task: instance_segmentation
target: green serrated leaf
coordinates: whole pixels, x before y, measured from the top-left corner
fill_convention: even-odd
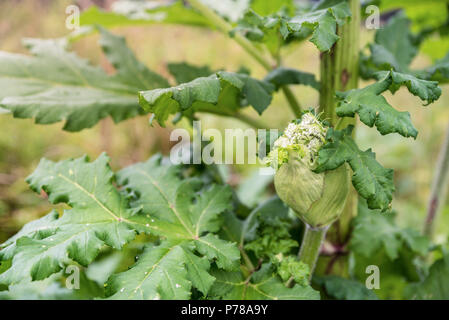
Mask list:
[[[235,244],[229,242],[218,238],[217,236],[210,234],[206,235],[195,240],[195,244],[197,251],[206,256],[211,260],[215,260],[218,267],[225,270],[236,270],[239,266],[239,261],[240,255],[238,250]]]
[[[355,89],[342,93],[337,93],[337,98],[338,104],[336,110],[338,117],[354,117],[357,112],[361,121],[369,127],[376,126],[377,130],[383,135],[394,133],[398,133],[405,137],[412,137],[416,138],[418,132],[412,124],[409,112],[401,112],[394,109],[381,94],[387,90],[391,86],[392,82],[391,77],[386,77],[385,79],[361,89]]]
[[[161,76],[152,72],[139,62],[128,48],[122,38],[113,35],[101,28],[101,43],[107,56],[117,68],[117,73],[112,76],[107,75],[101,68],[94,67],[73,53],[68,52],[59,44],[53,41],[34,41],[30,44],[33,56],[29,56],[0,52],[0,86],[2,90],[0,94],[0,107],[10,110],[16,118],[34,118],[37,124],[48,124],[66,120],[64,129],[70,131],[77,131],[94,126],[100,119],[111,116],[115,123],[143,113],[139,106],[136,95],[139,90],[169,85]]]
[[[136,264],[127,271],[111,276],[106,287],[106,294],[110,295],[109,299],[139,299],[148,300],[171,299],[190,299],[191,282],[187,280],[187,271],[185,267],[185,258],[183,249],[177,244],[173,244],[166,242],[156,247],[147,247],[144,252],[139,258]]]
[[[319,292],[315,291],[309,286],[304,286],[296,285],[291,288],[286,287],[278,276],[274,275],[269,264],[264,264],[260,270],[256,272],[246,280],[240,272],[227,272],[217,271],[213,273],[217,279],[210,291],[210,297],[216,299],[218,298],[226,300],[315,300],[319,299]]]
[[[438,87],[438,81],[431,81],[420,79],[414,76],[409,74],[405,74],[392,71],[391,73],[392,81],[392,85],[389,89],[394,93],[400,86],[404,85],[408,88],[409,92],[418,97],[423,101],[424,101],[428,104],[432,103],[437,100],[438,100],[441,95],[442,91],[440,87]]]
[[[281,46],[287,43],[291,39],[303,39],[311,35],[310,41],[315,44],[320,51],[328,51],[339,38],[336,33],[337,26],[343,25],[351,15],[347,1],[338,1],[337,3],[333,2],[328,5],[318,6],[310,10],[304,11],[292,17],[287,16],[281,12],[264,17],[251,10],[239,21],[238,25],[232,32],[239,32],[251,40],[265,43],[272,54],[277,54]]]
[[[115,276],[110,282],[111,288],[106,292],[114,298],[124,298],[147,299],[152,298],[171,299],[175,298],[184,299],[190,297],[190,285],[206,295],[215,278],[208,271],[213,262],[220,268],[232,271],[238,269],[239,265],[240,255],[238,248],[234,243],[220,239],[213,233],[220,230],[222,223],[221,214],[229,209],[232,194],[230,188],[225,186],[213,185],[207,188],[203,188],[199,180],[191,179],[182,179],[180,175],[181,167],[162,162],[161,156],[155,156],[146,162],[137,164],[122,170],[118,175],[118,181],[123,187],[132,207],[147,219],[144,231],[161,236],[170,243],[170,251],[176,251],[177,268],[168,267],[173,265],[166,261],[166,256],[161,257],[161,252],[168,252],[167,245],[149,249],[144,253],[145,263],[139,261],[134,267],[122,274]],[[146,281],[142,274],[143,269],[159,268],[159,264],[154,264],[160,260],[168,264],[163,273],[164,279],[160,279],[159,272]],[[174,284],[176,290],[176,283],[182,287],[184,291],[171,291],[172,287],[161,287],[161,282],[166,282],[168,278],[178,279]],[[138,280],[126,281],[127,277],[135,274]],[[184,268],[183,272],[179,273],[179,268]],[[142,282],[146,285],[138,286]]]
[[[398,133],[405,137],[417,137],[418,132],[414,127],[411,121],[409,112],[401,112],[394,109],[381,94],[388,90],[395,92],[400,86],[405,85],[411,93],[417,96],[422,100],[431,103],[438,99],[441,94],[441,89],[435,81],[422,80],[411,75],[390,71],[392,72],[385,72],[377,73],[377,77],[382,78],[377,82],[362,89],[355,89],[344,92],[337,92],[337,98],[338,104],[336,110],[338,116],[343,117],[354,117],[357,112],[361,121],[369,127],[376,126],[377,130],[383,135],[391,133]]]
[[[353,127],[349,126],[344,131],[337,131],[332,128],[329,129],[326,138],[327,142],[319,151],[317,173],[329,170],[334,170],[346,162],[350,165],[354,173],[352,177],[352,182],[355,188],[362,197],[366,199],[370,208],[375,209],[387,210],[390,206],[394,189],[393,176],[393,170],[384,168],[376,161],[374,153],[369,149],[365,151],[360,150],[352,138],[351,134]]]
[[[292,32],[299,32],[304,26],[313,30],[310,41],[315,44],[320,51],[328,51],[339,38],[336,33],[337,25],[341,27],[351,15],[350,9],[348,4],[346,1],[342,1],[337,4],[327,8],[320,8],[300,16],[295,16],[287,22],[288,29]]]
[[[195,112],[208,112],[223,114],[231,114],[239,109],[244,105],[251,104],[260,115],[266,109],[271,102],[274,86],[267,82],[254,79],[246,75],[220,71],[208,77],[198,78],[190,82],[179,85],[175,87],[164,89],[159,89],[139,92],[139,100],[141,105],[147,112],[152,112],[159,123],[163,125],[169,116],[178,112],[182,112],[185,114],[191,114]]]
[[[310,274],[310,270],[309,266],[301,261],[299,261],[297,257],[291,256],[287,256],[280,261],[279,266],[277,271],[279,275],[283,281],[287,281],[291,278],[298,284],[302,286],[307,286],[309,282]]]
[[[200,292],[206,295],[216,279],[210,275],[209,270],[211,265],[209,260],[206,256],[200,257],[196,255],[192,252],[192,247],[184,249],[185,259],[185,266],[187,270],[187,279],[192,282],[193,287],[197,288]]]
[[[67,203],[72,209],[65,210],[62,218],[56,219],[56,214],[52,213],[35,223],[27,225],[18,236],[11,239],[6,243],[6,259],[13,255],[12,266],[0,275],[0,283],[11,284],[32,280],[42,280],[55,273],[74,261],[86,266],[94,260],[104,245],[119,249],[134,238],[137,231],[143,227],[138,216],[134,214],[134,210],[128,208],[127,201],[115,188],[113,184],[114,175],[108,164],[109,158],[103,154],[96,161],[89,163],[87,157],[55,163],[43,158],[36,170],[27,180],[31,188],[37,192],[44,190],[52,203]]]
[[[58,219],[59,215],[57,211],[53,211],[45,216],[37,220],[32,221],[23,226],[21,230],[12,237],[2,244],[0,246],[0,261],[5,261],[10,259],[13,257],[16,247],[16,243],[19,238],[26,236],[32,238],[44,238],[54,233],[56,227],[53,222]]]

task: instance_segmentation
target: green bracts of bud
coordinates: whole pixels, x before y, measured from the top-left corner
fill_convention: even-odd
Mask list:
[[[275,175],[274,182],[278,196],[296,213],[299,218],[313,228],[323,227],[329,225],[337,219],[343,211],[349,190],[349,170],[345,164],[334,170],[318,174],[310,170],[308,166],[302,162],[297,160],[293,160],[282,165]]]
[[[345,164],[334,170],[324,172],[319,174],[314,172],[319,150],[324,143],[327,129],[315,116],[312,112],[306,112],[299,121],[290,123],[282,136],[278,138],[265,162],[276,170],[274,182],[278,196],[297,214],[299,218],[313,228],[321,228],[329,225],[337,219],[343,211],[349,191],[350,177],[349,167]]]

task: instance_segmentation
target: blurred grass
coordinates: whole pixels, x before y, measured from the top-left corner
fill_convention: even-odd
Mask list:
[[[103,150],[110,154],[112,167],[118,169],[134,162],[146,160],[151,154],[160,151],[167,154],[170,148],[169,139],[170,128],[149,127],[147,115],[114,125],[110,119],[105,119],[96,127],[77,133],[68,133],[61,130],[63,124],[45,125],[34,125],[32,120],[12,119],[11,115],[0,115],[0,243],[15,232],[25,223],[49,211],[49,206],[45,198],[29,191],[24,180],[34,169],[42,156],[54,160],[77,157],[86,154],[95,159]],[[443,94],[440,100],[430,106],[422,107],[420,101],[403,90],[387,97],[391,104],[401,110],[411,111],[413,121],[420,133],[415,141],[395,135],[382,137],[374,130],[359,124],[356,135],[362,148],[372,147],[381,163],[395,169],[396,196],[393,204],[398,213],[398,220],[401,225],[420,229],[425,213],[433,172],[439,149],[449,118],[449,88],[443,86]],[[264,77],[264,71],[235,43],[219,33],[196,28],[172,26],[152,26],[116,29],[112,31],[126,36],[129,46],[136,52],[138,57],[152,69],[167,76],[166,63],[184,61],[200,65],[207,64],[213,69],[223,69],[234,71],[243,66],[251,70],[253,77]],[[49,38],[63,36],[69,31],[65,29],[65,8],[71,1],[45,1],[24,0],[20,1],[1,1],[0,6],[0,50],[26,53],[20,40],[25,37]],[[307,42],[284,51],[286,65],[314,73],[319,69],[318,53],[311,43]],[[273,128],[281,128],[293,117],[281,93],[275,95],[272,106],[263,114],[263,120]],[[74,49],[82,56],[112,72],[112,70],[97,45],[98,36],[91,36],[75,44]],[[237,120],[203,115],[203,128],[228,128],[247,127]],[[318,95],[313,89],[297,86],[293,89],[303,107],[317,107]],[[444,235],[449,232],[449,209],[446,205],[437,230],[441,241],[445,241]],[[428,56],[419,56],[414,63],[414,67],[421,67],[430,63]],[[238,166],[234,171],[246,176],[252,166]],[[364,32],[362,39],[365,44],[373,37],[373,32]],[[248,109],[248,115],[256,117],[256,113]]]

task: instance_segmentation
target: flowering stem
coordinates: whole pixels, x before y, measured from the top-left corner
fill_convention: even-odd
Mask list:
[[[312,276],[317,260],[319,256],[320,250],[326,234],[328,227],[320,228],[313,228],[306,223],[306,228],[299,253],[299,259],[310,267],[310,277]]]
[[[358,87],[358,78],[360,24],[361,20],[361,5],[359,0],[348,0],[351,11],[351,20],[342,26],[338,26],[337,33],[340,38],[330,50],[321,54],[320,65],[321,80],[320,101],[320,111],[324,113],[324,118],[329,121],[338,130],[344,129],[350,124],[356,124],[355,118],[338,118],[336,111],[336,102],[335,95],[336,91],[346,91]],[[333,225],[327,235],[328,240],[335,245],[341,246],[345,244],[351,233],[351,222],[357,211],[357,192],[351,187],[344,211],[340,217]],[[345,275],[346,271],[342,272],[336,271],[340,275]]]
[[[249,54],[266,70],[269,71],[277,67],[277,63],[264,56],[257,47],[253,45],[250,41],[239,33],[235,33],[233,37],[236,42]],[[212,9],[205,5],[199,0],[188,0],[191,6],[202,14],[214,24],[218,30],[226,34],[228,34],[234,27],[212,10]],[[292,92],[287,86],[283,86],[282,89],[291,109],[297,118],[301,116],[301,106]]]
[[[434,228],[435,222],[437,218],[442,204],[444,204],[445,198],[447,191],[449,180],[449,127],[448,127],[443,145],[440,151],[437,167],[435,173],[431,194],[429,201],[426,221],[424,227],[424,234],[430,238],[433,238]]]

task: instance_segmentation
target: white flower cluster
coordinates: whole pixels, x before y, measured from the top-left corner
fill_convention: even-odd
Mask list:
[[[283,163],[288,161],[287,157],[288,153],[281,151],[293,150],[297,150],[299,158],[306,160],[309,164],[313,165],[317,157],[320,147],[324,144],[327,131],[327,128],[311,113],[305,113],[302,117],[300,123],[290,123],[285,130],[283,135],[276,140],[272,152],[277,154],[278,164],[280,165]],[[301,149],[302,154],[298,153]],[[270,157],[273,158],[274,154]],[[271,164],[274,161],[270,161]]]

